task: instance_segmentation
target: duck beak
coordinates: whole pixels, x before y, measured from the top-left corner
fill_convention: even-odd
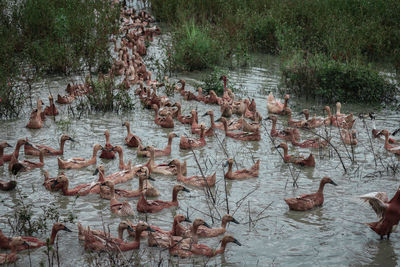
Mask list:
[[[334,182],[333,181],[329,182],[329,183],[335,186],[336,186],[338,185]]]
[[[216,122],[220,122],[222,117],[220,117],[220,118],[216,120]]]
[[[276,148],[280,148],[280,145],[276,146],[274,147]]]
[[[242,246],[242,244],[236,239],[234,239],[233,243],[238,244],[236,245]]]
[[[270,119],[272,118],[268,117],[263,120],[272,120]]]
[[[7,147],[13,147],[11,145],[7,143]]]
[[[98,168],[96,168],[96,169],[93,174],[93,175],[97,175],[99,172]]]
[[[189,192],[191,191],[186,188],[184,186],[182,190],[185,192],[191,193]]]
[[[208,228],[213,228],[205,222],[204,223],[203,225]]]
[[[71,138],[67,139],[73,142],[76,142],[76,140],[70,137]]]
[[[64,229],[63,230],[68,232],[72,232],[70,229],[65,226],[64,225]]]
[[[147,231],[152,232],[157,232],[149,226],[146,228]]]
[[[58,184],[60,183],[56,180],[55,179],[52,183],[51,188],[54,189],[57,184]]]
[[[107,184],[104,182],[99,185],[104,186]]]
[[[297,114],[299,115],[303,115],[305,113],[302,111]]]
[[[132,227],[128,225],[127,230],[131,232],[135,232],[135,231]]]
[[[234,218],[232,218],[232,222],[236,224],[241,224]]]
[[[23,244],[23,245],[28,247],[29,248],[30,247],[29,242],[28,244],[25,240]]]
[[[30,142],[26,141],[25,145],[33,147],[33,146]]]
[[[229,161],[226,161],[223,165],[223,167],[227,167],[229,165]]]
[[[155,179],[150,176],[149,175],[147,179],[152,181],[156,181],[156,179]]]
[[[173,164],[174,166],[173,161],[170,161],[168,164],[168,166],[173,166]]]
[[[192,221],[188,218],[186,216],[184,221],[191,223]]]
[[[205,117],[209,114],[207,112],[203,114],[202,117]]]

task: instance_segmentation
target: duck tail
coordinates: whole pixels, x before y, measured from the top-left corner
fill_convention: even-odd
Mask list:
[[[315,159],[312,153],[311,152],[309,156],[306,160],[306,164],[307,166],[311,166],[314,167],[316,163],[315,164]]]

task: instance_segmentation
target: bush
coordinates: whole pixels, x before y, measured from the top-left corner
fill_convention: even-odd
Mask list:
[[[173,68],[180,70],[188,70],[188,71],[205,69],[218,64],[221,62],[223,55],[223,51],[220,44],[217,40],[213,39],[209,31],[206,27],[196,26],[193,22],[189,22],[175,32],[173,40],[172,53],[171,57],[172,57]]]
[[[289,60],[283,65],[283,75],[286,86],[292,88],[296,94],[317,97],[333,102],[337,101],[356,102],[379,102],[383,101],[387,102],[393,100],[397,90],[395,85],[390,82],[384,77],[370,67],[354,62],[344,63],[330,59],[322,55],[312,56],[305,56],[300,53],[298,53]]]
[[[114,111],[127,110],[133,109],[134,106],[133,101],[127,90],[123,90],[117,89],[113,79],[111,78],[105,77],[96,81],[92,80],[90,82],[90,86],[92,90],[90,93],[84,96],[84,100],[78,105],[78,110],[110,111]]]

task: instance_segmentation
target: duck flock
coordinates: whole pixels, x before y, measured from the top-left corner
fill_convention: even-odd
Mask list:
[[[220,228],[211,228],[202,217],[193,220],[182,214],[175,214],[170,231],[142,221],[134,223],[128,219],[136,213],[156,213],[179,206],[178,195],[184,200],[187,193],[215,187],[218,179],[216,172],[210,175],[192,175],[188,170],[186,160],[171,158],[173,139],[180,137],[179,150],[195,151],[206,146],[208,138],[215,138],[218,132],[224,134],[226,138],[236,140],[240,146],[244,142],[260,142],[262,133],[279,143],[275,148],[283,151],[282,159],[285,163],[298,165],[302,168],[315,168],[317,164],[312,151],[332,146],[330,137],[319,136],[305,141],[301,134],[320,128],[337,127],[340,140],[346,145],[356,146],[358,142],[354,125],[357,119],[351,114],[341,114],[341,103],[336,103],[336,113],[332,114],[329,106],[324,107],[327,117],[310,116],[309,110],[301,110],[304,119],[294,121],[289,103],[290,95],[285,95],[283,104],[270,93],[266,100],[268,115],[263,117],[257,109],[255,99],[237,99],[227,85],[227,76],[220,77],[224,87],[223,97],[219,97],[212,89],[206,96],[200,87],[196,93],[187,90],[185,80],[180,79],[173,89],[186,104],[196,100],[199,105],[220,107],[220,116],[215,121],[213,107],[200,116],[209,118],[210,124],[200,123],[197,109],[191,109],[189,115],[183,114],[181,102],[172,103],[169,98],[158,93],[158,89],[171,84],[166,77],[164,81],[153,81],[142,57],[147,54],[145,42],[153,40],[153,36],[160,34],[160,30],[151,24],[155,20],[145,11],[137,12],[133,9],[124,8],[121,12],[123,17],[120,32],[123,37],[112,40],[117,57],[114,61],[110,73],[98,79],[122,76],[122,90],[136,87],[135,93],[144,108],[154,115],[154,123],[161,128],[173,129],[177,124],[188,125],[191,132],[180,136],[170,130],[166,148],[157,148],[151,145],[152,140],[144,140],[131,132],[130,121],[125,121],[121,126],[127,129],[124,146],[111,144],[109,130],[104,131],[106,141],[104,145],[92,144],[92,157],[64,159],[64,143],[77,141],[64,133],[60,138],[60,149],[30,142],[27,137],[16,140],[14,152],[8,151],[11,146],[8,142],[0,142],[0,166],[8,166],[9,172],[14,175],[37,168],[44,168],[44,186],[46,190],[69,196],[85,196],[92,194],[108,200],[111,213],[124,218],[117,227],[118,237],[102,230],[96,230],[78,223],[78,236],[85,249],[97,251],[126,251],[140,248],[141,238],[146,238],[150,247],[168,248],[170,254],[184,258],[199,255],[211,257],[224,252],[228,243],[234,243],[240,246],[240,236],[226,234],[227,223],[239,223],[231,214],[222,215]],[[395,230],[400,218],[400,189],[390,201],[385,192],[372,192],[359,197],[370,204],[380,221],[366,224],[382,238],[391,234]],[[47,245],[46,241],[31,236],[9,237],[0,231],[0,248],[12,251],[0,255],[0,263],[11,263],[17,260],[17,253],[22,250],[39,248]],[[96,164],[99,152],[100,158],[118,161],[119,172],[107,175],[104,165],[97,165],[95,173],[99,179],[70,187],[70,179],[63,170],[84,168]],[[324,204],[323,188],[326,184],[337,185],[330,177],[322,177],[317,192],[284,199],[291,211],[307,211]],[[26,127],[40,132],[46,117],[60,115],[51,94],[49,100],[50,104],[43,109],[43,102],[38,98],[36,109],[32,112]],[[249,168],[234,170],[235,159],[227,158],[224,167],[228,167],[223,179],[236,180],[253,179],[259,176],[260,162],[268,159],[258,159]],[[69,105],[78,97],[93,92],[89,83],[68,85],[64,96],[58,95],[56,102],[60,105]],[[371,138],[385,138],[384,148],[389,152],[400,156],[400,146],[387,129],[379,130],[372,126]],[[171,181],[172,197],[161,195],[153,183],[153,174],[174,177]],[[129,148],[136,149],[137,156],[149,158],[146,164],[135,164],[124,159],[124,151]],[[44,158],[56,158],[60,174],[52,178],[46,170]],[[64,223],[57,222],[53,226],[49,241],[52,246],[59,230],[72,232]],[[219,248],[210,247],[199,242],[199,238],[219,238],[221,243]],[[303,156],[289,155],[289,146],[310,149],[310,154]],[[11,191],[18,185],[15,179],[0,182],[0,190]],[[37,156],[39,161],[18,160],[21,147],[26,155]],[[137,179],[139,183],[136,190],[123,189],[124,184]],[[289,128],[277,129],[278,118],[286,120]],[[123,238],[125,230],[135,241],[127,241]],[[271,121],[271,130],[265,127],[267,121]],[[374,124],[374,113],[368,114]],[[131,204],[136,202],[136,212]],[[163,163],[155,162],[158,157]]]

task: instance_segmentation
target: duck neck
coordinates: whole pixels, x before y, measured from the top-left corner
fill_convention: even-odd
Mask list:
[[[222,219],[221,226],[223,229],[226,229],[226,224],[227,226],[228,221],[224,219]]]
[[[177,176],[178,180],[181,179],[182,175],[181,163],[180,165],[180,163],[176,163],[177,172]]]
[[[154,149],[151,149],[150,152],[150,160],[149,161],[151,166],[154,166],[155,164],[154,159],[155,161],[155,156]]]
[[[283,111],[285,111],[288,105],[288,100],[286,97],[284,101]]]
[[[319,188],[317,192],[317,193],[322,194],[324,189],[324,187],[326,183],[322,181],[321,180]]]
[[[4,154],[4,149],[1,145],[0,148],[0,163],[2,159]]]
[[[58,232],[58,231],[57,229],[53,227],[52,230],[50,238],[50,243],[48,244],[53,245],[55,240],[55,239]]]
[[[105,135],[106,139],[106,145],[110,145],[110,141],[109,140],[110,138],[109,134],[107,134]]]
[[[177,203],[178,203],[177,196],[180,190],[178,190],[174,188],[172,194],[172,202]]]
[[[181,110],[181,106],[179,105],[177,105],[177,116],[180,117],[182,116]]]
[[[157,108],[153,109],[155,110],[155,121],[157,121],[159,117],[158,116],[158,105]]]
[[[164,151],[169,152],[171,151],[172,142],[173,138],[173,136],[169,136],[168,138],[168,142],[166,148],[165,147]]]
[[[130,124],[128,123],[126,123],[126,126],[128,135],[132,134],[131,133],[130,128]]]
[[[69,182],[67,179],[64,183],[63,181],[62,188],[63,195],[69,195]]]
[[[201,140],[204,140],[205,129],[203,128],[201,128],[200,137]]]
[[[98,181],[96,182],[101,183],[105,182],[105,179],[103,171],[98,170],[100,171],[99,172]]]
[[[135,242],[139,243],[139,247],[140,246],[140,242],[141,234],[143,231],[142,230],[138,230],[136,227],[135,240]]]
[[[229,174],[229,176],[232,172],[232,167],[233,163],[232,162],[228,162],[228,170],[227,174]]]
[[[272,125],[271,132],[275,132],[276,131],[276,127],[277,121],[276,120],[272,120]]]
[[[97,153],[99,149],[98,150],[95,146],[93,149],[93,153],[92,156],[91,161],[94,161],[94,164],[96,162],[97,154]]]
[[[22,145],[22,143],[18,142],[13,153],[13,155],[14,155],[17,160],[19,156],[19,152]]]
[[[226,247],[227,243],[223,241],[222,240],[220,248],[216,250],[215,249],[214,255],[221,254],[225,252]]]
[[[119,226],[118,229],[118,238],[122,240],[123,238],[123,233],[125,229],[126,228],[124,228],[121,226]]]
[[[227,121],[225,120],[224,119],[223,123],[225,134],[227,134],[228,130]]]
[[[125,167],[123,155],[123,153],[122,149],[121,149],[117,151],[119,156],[119,167],[120,169],[124,169]]]
[[[383,135],[385,136],[385,145],[384,143],[385,147],[391,146],[389,144],[389,135],[387,134]]]
[[[173,226],[172,225],[171,235],[173,236],[177,236],[177,226],[178,226],[180,222],[179,223],[178,219],[174,219]]]
[[[60,149],[62,155],[64,152],[64,147],[66,140],[67,139],[61,139],[60,144]]]
[[[216,127],[214,119],[214,115],[215,114],[211,113],[209,114],[211,123],[211,127],[214,128]]]
[[[284,153],[284,158],[288,157],[288,149],[285,145],[283,148],[282,146]]]
[[[40,163],[44,164],[44,152],[42,151],[40,151],[39,158]]]

